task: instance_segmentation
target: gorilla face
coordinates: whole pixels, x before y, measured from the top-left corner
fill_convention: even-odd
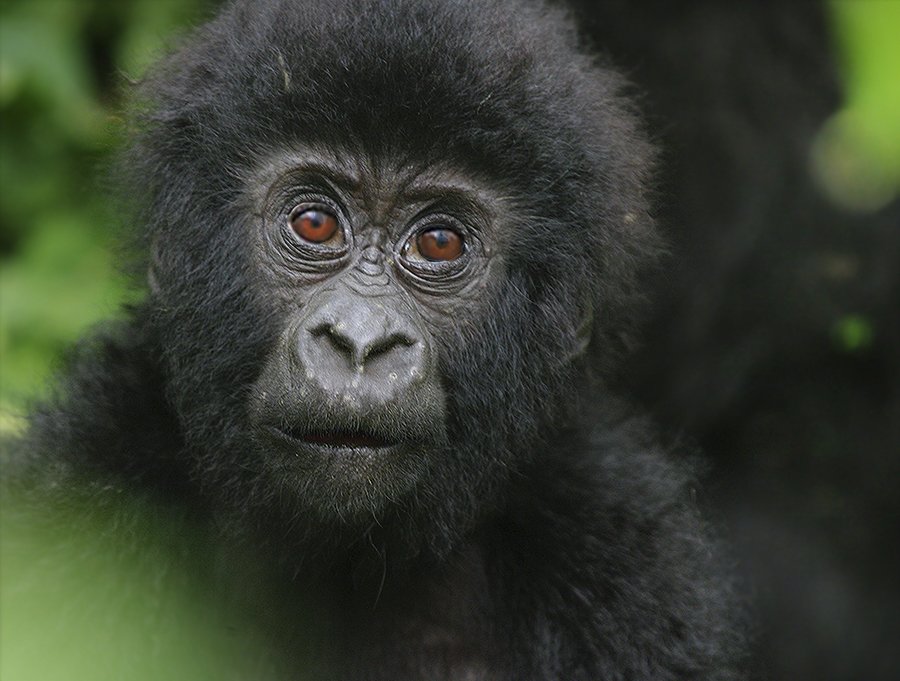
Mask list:
[[[261,290],[277,301],[282,330],[251,390],[250,419],[262,459],[299,489],[315,490],[319,506],[345,516],[377,513],[384,504],[409,492],[427,469],[429,456],[459,439],[448,431],[448,407],[442,365],[455,356],[452,337],[457,330],[478,324],[504,269],[497,249],[503,241],[502,201],[491,191],[457,173],[373,160],[362,163],[345,162],[354,155],[306,150],[280,156],[256,176],[260,221],[252,247]],[[461,414],[460,423],[473,422]]]

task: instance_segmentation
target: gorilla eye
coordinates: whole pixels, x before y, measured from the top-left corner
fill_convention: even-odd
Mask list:
[[[333,239],[337,233],[339,228],[337,217],[329,211],[316,207],[308,207],[295,210],[290,219],[290,225],[293,231],[304,240],[314,243],[323,243]]]
[[[463,240],[461,235],[454,230],[438,226],[419,233],[415,238],[416,248],[420,256],[429,261],[452,261],[457,259],[463,254]]]

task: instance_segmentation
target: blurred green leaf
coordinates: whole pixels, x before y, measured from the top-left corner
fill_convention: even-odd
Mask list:
[[[858,352],[871,346],[874,338],[874,330],[871,323],[867,318],[857,315],[849,315],[838,320],[833,330],[833,337],[839,348],[846,352]]]
[[[207,0],[4,0],[0,5],[0,262],[0,407],[14,424],[14,411],[30,397],[39,393],[62,350],[96,321],[111,316],[129,295],[124,277],[116,271],[113,233],[119,220],[103,180],[112,150],[122,131],[122,109],[130,78],[135,78],[173,42],[172,38],[202,16]]]
[[[900,54],[900,2],[893,0],[830,0],[838,49],[844,74],[845,98],[844,106],[824,127],[813,149],[813,170],[828,195],[838,204],[851,210],[866,211],[878,210],[900,195]]]

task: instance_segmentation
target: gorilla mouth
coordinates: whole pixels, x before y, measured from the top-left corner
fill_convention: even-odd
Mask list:
[[[339,448],[384,448],[397,444],[374,434],[358,431],[328,431],[308,433],[300,438],[305,442],[316,445]]]
[[[293,440],[318,447],[325,447],[337,449],[383,449],[395,446],[398,442],[389,440],[375,433],[357,430],[345,430],[311,431],[291,428],[285,429],[277,428],[280,434]]]

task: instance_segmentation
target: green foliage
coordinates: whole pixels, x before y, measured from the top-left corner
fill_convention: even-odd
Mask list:
[[[0,563],[3,569],[0,584],[0,678],[15,681],[153,681],[169,679],[230,681],[285,678],[278,655],[265,645],[265,639],[240,599],[223,599],[220,588],[230,566],[217,562],[208,535],[179,513],[132,496],[111,494],[72,484],[64,490],[45,490],[38,502],[14,487],[4,487],[0,496]]]
[[[834,32],[844,78],[845,92],[844,106],[824,127],[814,148],[813,167],[825,191],[836,204],[847,209],[863,212],[877,210],[900,196],[900,40],[900,3],[893,0],[831,0]]]
[[[838,348],[847,353],[852,353],[864,350],[872,344],[874,337],[874,330],[871,323],[867,318],[857,315],[849,315],[839,319],[833,327],[833,339]]]
[[[122,226],[104,185],[104,172],[124,130],[121,112],[128,87],[189,22],[202,20],[207,0],[7,0],[0,4],[0,261],[0,413],[0,430],[10,429],[9,411],[42,390],[55,357],[93,322],[112,315],[129,293],[126,277],[117,269],[116,237]]]

